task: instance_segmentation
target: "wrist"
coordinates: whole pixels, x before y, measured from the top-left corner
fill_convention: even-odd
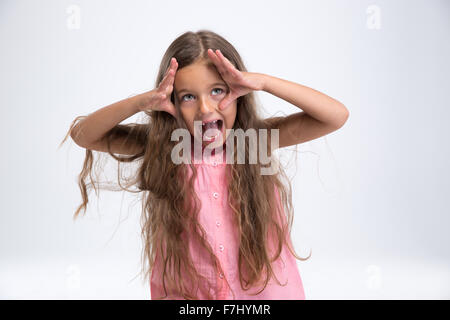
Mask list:
[[[143,92],[145,93],[138,94],[132,97],[131,96],[132,101],[131,105],[132,103],[133,109],[137,112],[135,113],[140,112],[144,110],[146,105],[148,104],[148,92]]]
[[[263,91],[267,91],[267,86],[268,78],[269,76],[265,74],[260,73],[258,74],[260,81],[260,89],[258,90]]]

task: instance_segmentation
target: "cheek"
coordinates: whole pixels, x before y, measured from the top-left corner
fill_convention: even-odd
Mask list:
[[[194,118],[192,114],[186,110],[183,110],[183,108],[181,108],[181,114],[187,126],[192,133],[193,125]]]
[[[194,132],[194,125],[193,120],[190,120],[186,122],[187,127],[189,131],[193,136]]]
[[[236,117],[237,110],[235,106],[231,106],[229,110],[225,113],[223,115],[226,122],[226,126],[229,130],[230,129],[234,126],[234,124]]]

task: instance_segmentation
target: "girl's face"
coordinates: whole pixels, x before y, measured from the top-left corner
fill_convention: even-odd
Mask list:
[[[223,80],[214,65],[208,60],[203,59],[176,71],[174,85],[174,92],[176,99],[176,104],[180,106],[181,113],[186,123],[191,134],[198,139],[202,139],[202,147],[211,144],[215,147],[222,145],[226,141],[227,135],[226,129],[231,129],[235,122],[237,107],[236,99],[223,110],[218,109],[219,102],[225,97],[229,90],[227,85]],[[194,126],[194,121],[199,121],[200,125]]]

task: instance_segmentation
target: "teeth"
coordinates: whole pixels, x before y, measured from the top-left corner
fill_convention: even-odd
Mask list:
[[[215,123],[219,121],[217,120],[213,120],[215,121],[211,121],[209,122],[203,123],[203,126],[208,123]]]

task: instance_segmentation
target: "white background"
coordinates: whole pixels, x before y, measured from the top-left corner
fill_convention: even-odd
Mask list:
[[[350,113],[347,123],[339,130],[319,139],[283,150],[281,155],[291,159],[288,169],[292,179],[295,213],[293,240],[299,254],[305,256],[313,249],[312,258],[298,264],[308,299],[450,299],[449,172],[449,65],[450,1],[285,1],[225,1],[4,1],[0,1],[0,99],[2,123],[0,127],[1,157],[0,258],[0,299],[150,299],[149,283],[142,283],[139,276],[141,245],[139,217],[141,208],[136,196],[120,192],[101,191],[99,201],[92,191],[86,217],[73,222],[72,215],[82,199],[76,182],[84,159],[84,150],[71,141],[57,148],[74,118],[153,87],[162,55],[173,40],[186,31],[206,28],[219,33],[232,43],[240,53],[249,71],[268,74],[312,87],[344,103]],[[267,115],[298,113],[298,108],[265,92],[257,92],[258,99]]]

